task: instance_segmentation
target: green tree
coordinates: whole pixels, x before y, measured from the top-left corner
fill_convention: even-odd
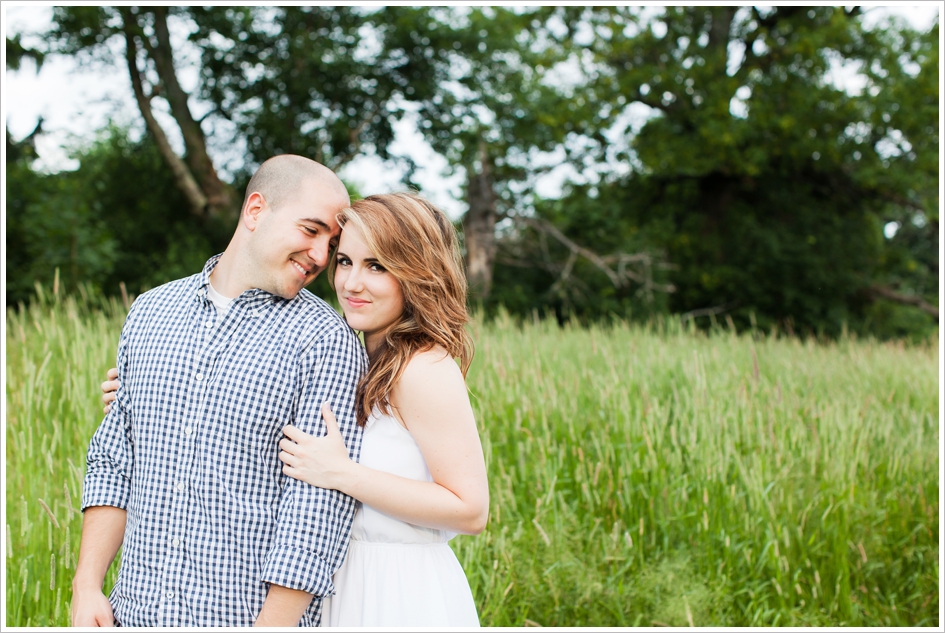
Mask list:
[[[937,24],[925,35],[894,21],[888,28],[865,29],[859,11],[828,7],[668,7],[653,20],[641,20],[639,8],[591,8],[565,18],[594,32],[585,48],[594,55],[600,73],[593,78],[615,127],[629,107],[647,106],[653,115],[615,156],[631,169],[628,176],[612,175],[597,186],[576,187],[564,203],[576,227],[611,236],[642,233],[652,245],[664,248],[677,269],[669,277],[678,290],[669,301],[673,312],[729,313],[746,325],[753,312],[762,321],[810,330],[839,331],[842,322],[862,319],[879,285],[889,280],[881,264],[889,247],[881,233],[886,221],[914,216],[930,231],[937,231],[938,140],[934,122],[937,117]],[[862,91],[847,91],[828,80],[830,69],[843,64],[862,69],[866,83]],[[579,222],[589,198],[608,207],[603,224]],[[928,299],[934,299],[932,284],[925,284]]]
[[[376,12],[362,7],[310,7],[192,8],[190,14],[197,27],[190,39],[200,48],[202,60],[200,96],[214,106],[216,113],[235,123],[246,141],[251,160],[259,162],[273,155],[290,152],[309,156],[336,170],[361,153],[370,152],[388,159],[388,148],[393,139],[393,124],[405,99],[424,98],[432,89],[432,59],[405,50],[400,31],[394,26],[402,21],[401,13],[414,14],[410,8],[389,7]]]

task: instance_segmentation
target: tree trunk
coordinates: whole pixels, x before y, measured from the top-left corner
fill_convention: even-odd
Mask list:
[[[495,233],[496,213],[496,197],[494,193],[491,164],[484,143],[480,141],[479,149],[480,169],[478,174],[471,165],[468,169],[468,182],[467,199],[469,207],[463,223],[466,251],[466,270],[471,296],[482,299],[488,297],[491,291],[493,267],[496,251]]]
[[[203,218],[208,204],[207,199],[185,163],[172,149],[165,133],[154,117],[150,105],[149,97],[145,95],[140,72],[137,65],[137,47],[131,24],[134,18],[126,8],[122,12],[126,45],[126,60],[136,101],[148,128],[154,138],[160,153],[171,170],[178,188],[182,191],[188,201],[192,213]]]
[[[220,180],[206,148],[206,140],[200,125],[193,117],[188,105],[188,95],[180,86],[174,69],[173,56],[167,24],[167,7],[154,7],[154,25],[157,47],[148,46],[148,51],[153,60],[164,90],[164,95],[170,106],[171,112],[181,131],[186,149],[185,159],[207,198],[207,213],[211,216],[236,216],[239,210],[234,205],[235,194],[228,185]]]

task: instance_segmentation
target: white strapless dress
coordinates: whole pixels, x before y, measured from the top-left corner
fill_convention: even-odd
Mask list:
[[[357,627],[478,627],[479,623],[474,600],[463,569],[447,543],[455,534],[446,531],[416,526],[393,518],[360,503],[352,523],[351,538],[346,560],[333,577],[335,595],[323,601],[322,626]],[[412,435],[393,416],[376,412],[368,419],[363,435],[360,463],[368,467],[416,480],[432,481],[432,477]]]

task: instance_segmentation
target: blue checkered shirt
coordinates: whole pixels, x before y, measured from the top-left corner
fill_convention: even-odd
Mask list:
[[[284,476],[277,456],[282,427],[290,423],[311,434],[324,435],[321,402],[329,401],[353,460],[359,456],[361,435],[354,412],[356,383],[368,365],[366,355],[354,332],[332,308],[306,290],[290,301],[257,289],[242,293],[220,319],[207,296],[209,276],[219,257],[211,258],[201,273],[143,293],[131,307],[120,337],[117,366],[121,385],[111,409],[91,440],[81,507],[114,506],[128,511],[119,573],[110,597],[117,621],[126,626],[252,626],[272,584],[313,593],[315,598],[300,621],[300,626],[317,626],[320,619],[321,597],[333,594],[332,575],[345,558],[356,501],[340,492],[314,487]]]

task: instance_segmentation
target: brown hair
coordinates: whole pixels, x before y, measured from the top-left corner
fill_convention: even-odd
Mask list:
[[[446,349],[450,356],[459,360],[463,376],[467,374],[474,352],[472,339],[464,328],[469,319],[466,306],[467,286],[454,227],[444,213],[418,195],[410,193],[393,193],[371,196],[357,201],[338,215],[338,222],[343,227],[349,223],[360,232],[369,248],[382,266],[398,280],[404,296],[405,308],[399,319],[387,329],[385,339],[371,355],[368,371],[359,383],[356,396],[358,425],[364,426],[373,407],[389,410],[389,394],[414,354],[439,345]],[[333,288],[336,262],[333,258],[329,265],[329,279]]]

